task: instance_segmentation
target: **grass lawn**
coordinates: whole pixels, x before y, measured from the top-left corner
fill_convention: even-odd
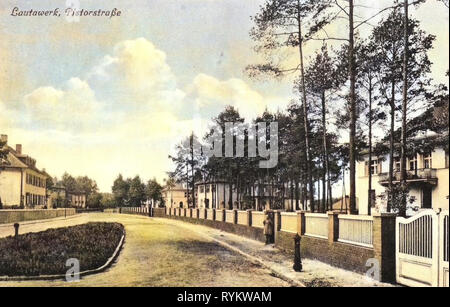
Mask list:
[[[66,265],[66,261],[71,258],[79,259],[81,271],[95,269],[105,264],[108,259],[112,256],[123,234],[124,229],[122,225],[118,223],[110,223],[96,222],[64,228],[49,229],[43,232],[22,234],[17,237],[8,237],[0,239],[0,276],[31,276],[63,274],[69,269]]]
[[[82,277],[80,282],[71,283],[61,280],[45,281],[41,280],[35,281],[0,282],[0,287],[5,286],[13,287],[20,286],[95,286],[99,287],[110,286],[135,287],[147,286],[166,287],[186,286],[197,287],[242,287],[290,286],[289,284],[271,275],[270,271],[250,262],[245,258],[222,247],[216,243],[182,227],[168,224],[164,219],[154,219],[140,216],[121,214],[92,213],[65,220],[23,226],[22,231],[42,231],[47,227],[57,227],[72,226],[89,222],[98,222],[119,223],[125,227],[126,233],[125,243],[117,260],[114,265],[104,272]],[[13,229],[8,228],[3,231],[11,233]],[[0,237],[3,232],[0,227]]]

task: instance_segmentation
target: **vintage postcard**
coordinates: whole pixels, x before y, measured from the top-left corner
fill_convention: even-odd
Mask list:
[[[283,290],[294,297],[302,287],[449,287],[449,0],[0,0],[0,287],[162,287],[172,303],[277,303]]]

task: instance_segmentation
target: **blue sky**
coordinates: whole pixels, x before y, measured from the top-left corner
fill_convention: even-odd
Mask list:
[[[40,167],[45,167],[52,175],[59,176],[65,171],[78,175],[86,174],[97,180],[102,191],[108,191],[118,171],[129,177],[139,174],[145,179],[155,176],[161,180],[172,166],[167,158],[168,153],[181,138],[192,130],[201,131],[204,124],[227,104],[235,105],[245,117],[251,118],[267,107],[272,110],[283,109],[292,97],[291,80],[261,82],[249,79],[243,72],[246,66],[258,60],[258,56],[252,52],[252,43],[248,34],[252,24],[249,17],[257,12],[262,0],[108,0],[80,0],[80,7],[88,9],[111,9],[115,7],[122,11],[122,16],[115,18],[81,18],[80,22],[71,23],[63,18],[30,18],[9,16],[13,7],[17,6],[22,9],[45,9],[64,8],[66,0],[2,0],[0,4],[0,106],[0,132],[8,134],[11,143],[22,143],[25,151],[36,158]],[[436,48],[432,51],[433,75],[439,82],[449,82],[444,73],[448,68],[448,10],[434,0],[429,0],[421,9],[413,14],[422,21],[424,28],[437,36]],[[345,24],[338,24],[329,30],[338,35],[346,33]],[[306,46],[306,56],[311,56],[317,44]],[[384,0],[376,3],[380,6],[389,1]]]

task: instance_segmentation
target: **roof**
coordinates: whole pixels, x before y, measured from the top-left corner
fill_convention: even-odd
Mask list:
[[[184,184],[176,183],[176,185],[172,188],[170,189],[166,187],[164,187],[163,191],[185,191],[189,190],[182,185]]]
[[[35,161],[34,159],[27,155],[17,153],[12,147],[6,145],[8,152],[6,160],[7,161],[0,161],[0,167],[4,168],[5,169],[30,169],[42,175],[48,177],[52,177],[44,170],[40,170],[32,163],[26,163],[27,159],[29,159]]]

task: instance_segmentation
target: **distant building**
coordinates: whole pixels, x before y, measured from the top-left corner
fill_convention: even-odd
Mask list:
[[[407,214],[412,215],[420,209],[449,209],[449,153],[443,148],[438,147],[434,151],[422,154],[418,153],[407,158],[407,179],[410,189],[410,195],[415,201],[408,206]],[[369,210],[368,187],[369,171],[373,175],[372,192],[374,203],[370,206],[376,211],[385,212],[387,205],[386,189],[389,184],[389,155],[377,157],[373,157],[371,165],[369,166],[368,155],[365,155],[362,161],[358,162],[356,170],[357,182],[357,187],[356,196],[358,200],[359,210],[359,214],[367,215]],[[394,163],[394,174],[393,183],[400,183],[400,157],[396,156]]]
[[[230,194],[230,183],[223,181],[210,181],[206,182],[200,182],[196,183],[196,207],[203,208],[226,209],[237,209],[239,206],[238,194],[236,188],[233,186]],[[247,193],[239,192],[241,193],[241,207],[243,202],[242,195],[245,194],[251,198],[253,203],[253,209],[260,210],[264,210],[265,206],[270,203],[271,197],[274,198],[280,193],[279,186],[267,184],[256,185],[249,187]]]
[[[9,207],[42,208],[47,205],[47,198],[46,181],[50,176],[43,170],[39,170],[36,166],[36,160],[22,152],[22,144],[17,144],[15,148],[8,146],[8,139],[7,135],[1,135],[1,140],[7,144],[8,152],[7,157],[0,162],[0,197],[5,208]]]
[[[61,208],[66,207],[68,206],[67,195],[65,187],[58,185],[56,185],[50,188],[49,187],[48,196],[48,207],[51,208]]]
[[[163,190],[163,200],[165,204],[166,207],[173,208],[188,208],[188,190],[186,184],[176,184],[175,187],[169,189],[169,188],[165,187]]]
[[[67,193],[67,197],[69,204],[69,206],[74,207],[82,208],[86,208],[87,201],[87,197],[86,194],[82,193],[69,192]]]

